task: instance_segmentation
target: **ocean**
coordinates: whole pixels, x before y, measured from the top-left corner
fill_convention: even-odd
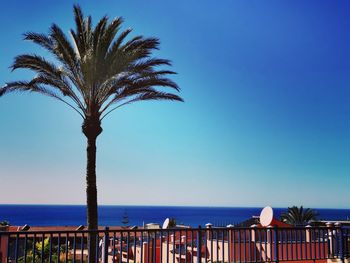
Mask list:
[[[177,223],[196,227],[200,225],[204,226],[207,222],[217,226],[224,226],[230,224],[236,224],[248,219],[255,215],[259,215],[262,209],[261,207],[252,208],[244,207],[202,207],[168,206],[106,206],[99,206],[99,226],[111,226],[122,225],[122,221],[126,214],[129,221],[128,225],[134,225],[141,226],[147,223],[157,223],[162,224],[166,218],[175,218]],[[0,221],[4,220],[9,221],[11,225],[22,225],[27,224],[31,226],[71,226],[86,225],[86,207],[82,205],[0,205]],[[319,219],[326,220],[349,220],[350,216],[350,209],[319,209],[315,209],[319,214]],[[282,212],[286,211],[286,208],[274,208],[275,217],[278,218]]]

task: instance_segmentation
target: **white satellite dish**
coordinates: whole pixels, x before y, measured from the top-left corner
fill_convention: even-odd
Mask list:
[[[273,211],[272,207],[268,206],[262,209],[260,216],[260,222],[262,226],[266,227],[272,224],[274,219],[273,216]]]
[[[170,219],[168,218],[166,218],[163,224],[162,229],[167,229],[169,226]]]

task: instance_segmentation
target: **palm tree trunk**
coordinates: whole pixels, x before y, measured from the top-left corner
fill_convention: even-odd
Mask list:
[[[87,160],[86,183],[87,205],[87,222],[89,230],[96,230],[98,226],[98,222],[97,201],[97,197],[96,174],[96,138],[87,138]]]
[[[83,121],[82,130],[87,138],[87,157],[86,180],[87,209],[87,220],[88,230],[93,231],[98,231],[98,214],[97,197],[96,174],[96,141],[97,137],[102,131],[99,119],[94,119],[88,118]],[[90,232],[88,239],[88,244],[89,254],[88,259],[89,263],[96,263],[96,254],[98,246],[97,242],[98,234],[97,232]]]
[[[87,208],[87,220],[88,230],[98,230],[98,220],[97,201],[97,197],[96,174],[96,138],[87,138],[87,160],[86,183]],[[89,249],[89,263],[94,263],[96,256],[96,240],[97,234],[93,233],[89,235],[88,247]]]

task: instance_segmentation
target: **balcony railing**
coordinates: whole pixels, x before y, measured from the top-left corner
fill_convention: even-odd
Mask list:
[[[350,257],[350,229],[340,227],[304,227],[282,228],[260,228],[256,227],[244,228],[229,227],[225,228],[185,228],[163,229],[132,229],[112,230],[108,228],[98,231],[79,230],[75,231],[22,231],[12,232],[6,231],[0,232],[0,255],[1,263],[16,262],[24,263],[39,262],[45,263],[68,262],[86,262],[89,256],[94,255],[94,262],[109,263],[159,263],[163,262],[170,263],[229,262],[256,262],[309,261],[320,261],[324,262],[328,259],[337,260],[341,262]],[[92,236],[96,243],[96,253],[89,253],[88,241]]]

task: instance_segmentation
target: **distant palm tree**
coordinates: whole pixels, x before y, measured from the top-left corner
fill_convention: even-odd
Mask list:
[[[159,66],[170,66],[171,64],[169,60],[152,57],[152,52],[159,48],[159,40],[155,38],[146,38],[142,36],[137,36],[125,41],[131,29],[120,32],[122,18],[116,18],[110,21],[106,15],[93,28],[91,16],[84,17],[81,8],[75,4],[74,11],[76,30],[70,30],[72,41],[68,40],[62,29],[55,24],[52,25],[48,34],[42,34],[30,32],[24,35],[24,39],[32,41],[48,51],[55,59],[53,63],[38,55],[26,54],[17,56],[12,66],[13,70],[20,68],[33,70],[37,75],[29,81],[17,81],[9,83],[0,89],[0,96],[15,91],[27,91],[39,93],[56,99],[64,103],[76,111],[83,118],[82,131],[87,139],[87,158],[86,181],[87,205],[87,222],[89,230],[98,228],[96,174],[95,168],[96,160],[96,139],[102,131],[101,121],[114,110],[124,105],[138,101],[155,100],[166,100],[183,101],[180,96],[161,90],[169,88],[179,92],[178,85],[166,77],[170,74],[176,74],[172,71],[161,69],[155,69]],[[163,87],[157,90],[156,87]]]
[[[177,223],[175,218],[170,218],[169,221],[168,227],[171,228],[175,228],[177,224]]]
[[[122,217],[122,221],[121,221],[124,227],[128,227],[127,226],[129,222],[129,217],[127,212],[125,209],[123,216]]]
[[[9,226],[10,225],[9,221],[5,220],[4,221],[0,221],[0,226]]]
[[[309,223],[310,221],[315,220],[317,219],[318,213],[312,209],[308,208],[304,209],[303,206],[297,207],[298,206],[294,206],[292,207],[288,207],[288,211],[284,213],[281,214],[281,219],[282,221],[292,225],[305,225]]]

